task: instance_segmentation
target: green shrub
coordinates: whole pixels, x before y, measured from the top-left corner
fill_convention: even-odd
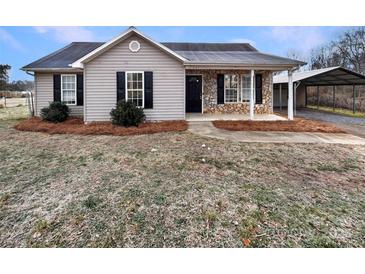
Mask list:
[[[119,125],[127,127],[132,126],[137,126],[145,120],[145,116],[142,108],[137,107],[133,102],[131,102],[119,101],[117,105],[116,109],[112,109],[112,111],[110,112],[112,123],[116,125]]]
[[[42,119],[48,121],[52,122],[57,123],[65,121],[68,117],[70,112],[69,108],[66,104],[59,102],[51,102],[49,106],[42,109],[41,110],[41,115]]]

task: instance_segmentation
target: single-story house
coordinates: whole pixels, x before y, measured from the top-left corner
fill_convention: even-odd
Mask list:
[[[287,70],[291,76],[293,70],[306,63],[299,61],[263,53],[246,43],[160,43],[149,38],[134,27],[130,27],[119,36],[105,43],[91,42],[75,42],[23,67],[26,72],[34,74],[35,82],[35,115],[39,115],[41,109],[53,101],[62,101],[69,105],[72,115],[82,116],[85,122],[110,120],[110,112],[119,100],[131,100],[138,106],[144,108],[147,120],[184,120],[187,113],[193,112],[202,113],[222,113],[249,114],[252,120],[255,114],[271,114],[273,110],[273,72]],[[289,120],[293,118],[293,107],[288,112]]]
[[[355,85],[365,85],[365,76],[345,68],[339,66],[335,67],[332,67],[314,70],[298,72],[293,72],[292,79],[294,94],[293,98],[294,100],[294,109],[304,107],[307,105],[307,87],[317,87],[317,98],[319,98],[319,86],[331,86],[333,90],[333,102],[335,99],[336,86],[349,85],[353,87],[353,95],[355,90]],[[281,109],[288,106],[288,84],[289,80],[288,75],[275,75],[273,79],[274,84],[273,103],[274,107]],[[355,102],[355,96],[353,96],[353,102]]]

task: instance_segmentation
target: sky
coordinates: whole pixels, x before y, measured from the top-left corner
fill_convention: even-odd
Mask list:
[[[300,52],[304,59],[309,57],[311,49],[321,46],[335,39],[351,27],[154,27],[150,26],[146,27],[137,27],[139,30],[156,41],[165,42],[249,42],[260,51],[286,57],[287,53],[293,50]],[[69,43],[79,41],[108,41],[123,32],[127,27],[42,27],[0,27],[0,64],[8,64],[12,66],[10,73],[10,81],[17,80],[33,80],[33,77],[20,70],[21,67],[30,63],[50,53],[63,47]]]

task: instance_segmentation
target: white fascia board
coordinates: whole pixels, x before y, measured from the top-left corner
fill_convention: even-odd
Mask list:
[[[142,37],[152,43],[166,52],[172,55],[183,62],[187,61],[187,59],[186,59],[170,49],[160,43],[153,40],[140,32],[134,28],[129,28],[129,29],[113,39],[97,48],[91,52],[79,59],[71,64],[70,65],[71,67],[82,68],[84,63],[89,61],[103,52],[112,47],[117,43],[118,43],[129,34],[133,32],[134,33]]]

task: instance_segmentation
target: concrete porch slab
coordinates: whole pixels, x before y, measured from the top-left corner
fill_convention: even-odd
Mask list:
[[[249,115],[247,114],[212,114],[190,113],[186,113],[186,121],[191,122],[203,122],[221,120],[237,121],[242,120],[249,120]],[[255,114],[254,119],[254,121],[280,121],[287,120],[287,119],[278,115],[272,114]]]

